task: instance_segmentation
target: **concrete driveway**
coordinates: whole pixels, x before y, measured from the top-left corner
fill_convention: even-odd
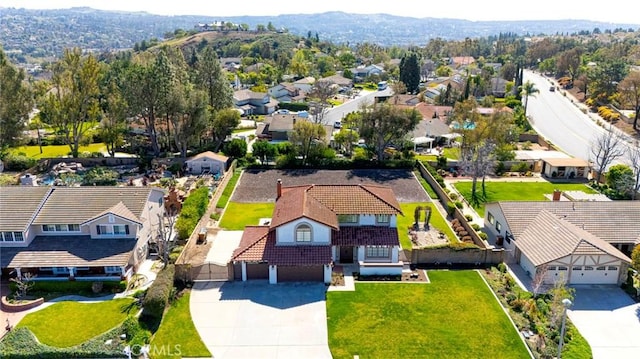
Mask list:
[[[589,343],[592,349],[594,359],[617,358],[615,359],[637,358],[640,351],[640,304],[636,303],[621,289],[615,286],[606,286],[587,285],[583,286],[573,286],[576,290],[574,304],[568,312],[569,317]]]
[[[291,283],[270,285],[265,281],[250,281],[248,282],[199,282],[194,285],[191,296],[190,304],[193,321],[202,339],[216,359],[243,358],[281,359],[288,358],[332,358],[328,346],[325,298],[326,287],[322,284],[302,283]]]

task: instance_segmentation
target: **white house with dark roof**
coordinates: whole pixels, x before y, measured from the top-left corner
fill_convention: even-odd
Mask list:
[[[609,201],[605,202],[587,201],[549,201],[545,202],[495,202],[486,204],[483,230],[488,234],[490,242],[505,249],[509,255],[507,261],[519,264],[532,279],[540,270],[546,272],[545,282],[551,283],[561,278],[572,284],[620,284],[626,280],[627,270],[631,261],[628,255],[634,246],[640,243],[640,201]]]
[[[267,279],[273,284],[284,281],[320,281],[331,283],[331,268],[334,263],[358,264],[360,275],[401,275],[403,263],[399,258],[400,246],[397,229],[397,215],[402,215],[400,206],[392,190],[388,187],[376,185],[309,185],[285,187],[278,181],[275,207],[269,225],[246,227],[239,246],[234,252],[232,258],[235,279],[245,281],[251,279]]]
[[[229,158],[223,155],[218,154],[211,151],[205,151],[191,157],[185,161],[185,166],[188,172],[195,175],[206,174],[223,175],[227,168],[227,165]]]
[[[37,275],[37,279],[118,280],[132,276],[141,261],[147,256],[149,243],[157,240],[159,224],[164,211],[163,201],[164,191],[149,187],[40,187],[13,186],[0,188],[0,266],[4,274],[14,273],[21,276],[28,272]]]

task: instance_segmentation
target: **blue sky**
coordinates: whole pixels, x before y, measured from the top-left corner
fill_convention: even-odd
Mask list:
[[[474,21],[495,20],[539,20],[578,19],[631,24],[640,24],[640,18],[629,0],[609,0],[597,6],[576,0],[540,0],[536,1],[472,0],[445,1],[405,0],[394,1],[384,0],[328,0],[310,1],[276,0],[214,1],[128,0],[0,0],[0,7],[50,8],[67,8],[77,6],[84,6],[108,10],[143,11],[165,15],[204,15],[216,17],[248,15],[271,15],[305,13],[315,13],[329,11],[342,11],[352,13],[385,13],[403,16],[465,19]]]

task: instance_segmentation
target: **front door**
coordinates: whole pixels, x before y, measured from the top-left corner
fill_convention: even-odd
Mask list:
[[[339,261],[342,263],[353,263],[353,247],[351,246],[340,246]]]

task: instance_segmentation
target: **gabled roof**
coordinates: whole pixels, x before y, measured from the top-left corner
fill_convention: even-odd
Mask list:
[[[121,200],[115,205],[99,214],[89,219],[83,223],[91,222],[102,217],[106,215],[111,214],[132,222],[142,225],[140,219],[127,208]]]
[[[629,243],[633,244],[640,243],[640,201],[612,201],[608,202],[580,201],[573,202],[567,201],[522,201],[518,202],[497,202],[508,223],[509,228],[516,238],[525,231],[541,210],[545,210],[583,229],[597,237],[611,243]]]
[[[0,189],[0,232],[24,231],[35,217],[51,189],[50,187],[42,186],[2,186]]]
[[[159,191],[150,187],[125,187],[93,186],[89,187],[51,187],[51,193],[40,209],[32,224],[79,224],[103,214],[111,208],[122,214],[126,212],[122,206],[117,206],[120,202],[129,211],[128,217],[134,216],[137,222],[142,216],[147,202],[152,191]]]
[[[223,162],[227,162],[228,161],[228,157],[215,153],[211,151],[205,151],[194,156],[185,161],[185,162],[189,162],[200,159],[205,158],[211,159]]]
[[[331,263],[331,245],[276,245],[275,231],[269,231],[269,227],[265,226],[247,226],[243,235],[239,246],[234,252],[230,261],[262,262],[266,262],[272,265],[314,265],[327,264]]]
[[[324,81],[341,86],[350,86],[353,82],[352,80],[344,77],[338,74],[322,78],[317,81]]]
[[[282,188],[282,196],[276,202],[272,218],[271,228],[274,228],[297,219],[305,217],[318,222],[337,229],[338,225],[337,215],[358,214],[388,214],[393,215],[402,214],[400,206],[391,188],[385,186],[357,184],[359,185],[306,185]]]
[[[310,85],[314,84],[316,80],[315,79],[314,77],[305,77],[303,78],[298,80],[293,83],[296,84],[306,84]]]
[[[560,158],[551,157],[547,158],[542,158],[542,160],[551,166],[556,167],[562,166],[571,167],[588,167],[589,165],[588,161],[580,158]]]
[[[573,254],[594,255],[607,254],[629,263],[630,259],[612,245],[570,222],[559,217],[546,210],[542,210],[533,219],[523,232],[516,237],[516,245],[536,267]]]
[[[238,90],[233,93],[233,98],[238,102],[254,99],[260,100],[264,99],[267,95],[266,93],[259,92],[255,92],[248,89],[244,89],[242,90]]]

